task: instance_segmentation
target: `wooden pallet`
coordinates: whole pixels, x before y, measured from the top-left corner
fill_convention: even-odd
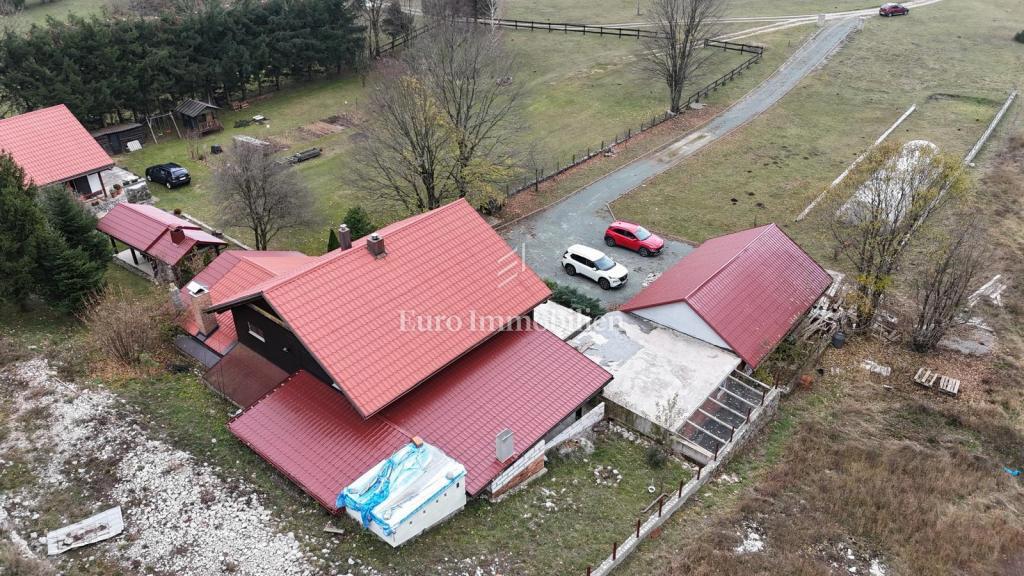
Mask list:
[[[921,366],[913,379],[915,383],[926,388],[931,388],[934,386],[935,382],[940,376],[936,373]]]
[[[958,396],[960,385],[960,380],[944,376],[941,376],[939,380],[938,390],[943,393],[947,394],[954,397]]]

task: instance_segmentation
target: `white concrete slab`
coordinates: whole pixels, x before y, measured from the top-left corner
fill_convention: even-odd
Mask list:
[[[589,317],[552,301],[547,301],[534,308],[533,317],[536,322],[563,340],[567,340],[582,330],[591,321]]]
[[[616,311],[605,315],[570,341],[572,345],[613,374],[614,379],[605,389],[603,395],[609,400],[647,419],[673,431],[678,431],[687,419],[740,363],[740,358],[729,352],[697,339],[630,314]]]

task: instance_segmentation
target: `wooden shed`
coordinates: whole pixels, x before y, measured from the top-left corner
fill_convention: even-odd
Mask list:
[[[217,111],[219,107],[210,103],[193,99],[187,99],[178,105],[175,111],[181,120],[186,130],[197,132],[202,135],[224,129],[217,117]]]
[[[136,123],[123,123],[115,125],[108,126],[98,130],[90,131],[90,134],[108,154],[119,154],[128,152],[128,142],[137,141],[141,144],[145,143],[146,135],[145,128],[142,124]]]

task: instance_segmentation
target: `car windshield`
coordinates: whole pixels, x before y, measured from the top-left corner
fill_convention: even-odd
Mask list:
[[[652,233],[643,227],[642,226],[638,226],[635,232],[637,239],[641,240],[645,240],[651,237]]]
[[[594,262],[595,266],[600,270],[606,271],[609,270],[615,266],[615,262],[607,256],[603,256]]]

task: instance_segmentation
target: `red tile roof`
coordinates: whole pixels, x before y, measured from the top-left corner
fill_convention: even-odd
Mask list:
[[[775,223],[714,238],[705,242],[664,273],[654,282],[621,307],[624,312],[684,301],[738,354],[751,366],[756,366],[785,336],[799,319],[830,285],[832,277],[794,242]]]
[[[176,265],[195,245],[227,245],[225,241],[204,231],[197,225],[152,206],[142,204],[120,203],[98,221],[97,229],[106,234],[169,265]],[[182,228],[185,238],[179,242],[174,242],[171,238],[171,230],[178,227]]]
[[[501,463],[495,457],[495,435],[505,428],[513,429],[517,454],[524,452],[610,380],[612,375],[549,332],[527,321],[520,330],[502,332],[381,412],[364,420],[338,392],[305,372],[299,372],[228,424],[232,432],[331,511],[335,510],[335,496],[353,480],[415,436],[438,447],[467,468],[467,491],[476,495],[485,489],[491,480],[514,460]]]
[[[492,335],[498,327],[480,319],[502,318],[509,319],[522,315],[550,296],[550,291],[464,199],[429,212],[398,222],[380,231],[388,254],[376,259],[365,247],[365,239],[353,243],[352,249],[331,251],[305,267],[242,292],[216,309],[224,309],[261,296],[292,330],[331,378],[341,387],[359,413],[369,417]],[[439,318],[454,328],[417,330],[416,318]]]
[[[222,253],[195,277],[193,281],[206,286],[210,293],[212,304],[219,304],[227,297],[249,287],[277,276],[307,263],[312,258],[299,252],[289,251],[248,251],[230,250]],[[238,341],[231,310],[216,314],[219,327],[204,342],[210,349],[222,355]],[[182,329],[194,336],[198,336],[198,327],[192,314],[183,314],[180,321]],[[180,289],[182,301],[188,303],[191,298],[187,286]]]
[[[26,179],[40,186],[69,180],[106,169],[113,165],[113,161],[71,113],[65,105],[61,104],[0,120],[0,150],[11,154],[14,160],[26,172]]]

